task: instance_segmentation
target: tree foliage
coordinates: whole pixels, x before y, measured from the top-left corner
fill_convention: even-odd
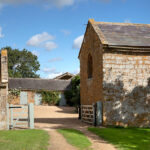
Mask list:
[[[7,49],[8,53],[8,69],[9,77],[20,78],[38,78],[39,76],[39,75],[35,73],[39,70],[40,66],[37,56],[33,54],[29,51],[25,49],[24,49],[21,51],[17,49],[13,49],[10,47],[6,47],[1,49]]]
[[[47,91],[39,91],[38,94],[39,92],[42,96],[42,103],[45,103],[51,105],[58,105],[59,103],[60,97],[59,96],[59,92]]]
[[[71,82],[71,90],[70,90],[64,92],[65,96],[65,97],[67,100],[67,104],[76,106],[80,105],[80,75],[79,77],[78,75],[74,77]]]

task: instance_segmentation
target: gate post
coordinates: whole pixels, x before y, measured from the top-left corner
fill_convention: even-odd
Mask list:
[[[97,114],[97,118],[96,123],[98,126],[102,125],[102,117],[103,119],[102,114],[103,116],[102,111],[103,113],[102,108],[103,110],[102,106],[102,102],[100,101],[99,101],[97,103],[97,110],[96,108]]]
[[[7,109],[7,130],[9,130],[9,103],[8,102],[6,107]]]
[[[34,129],[34,107],[33,103],[29,103],[28,108],[28,113],[29,125],[30,129]]]
[[[13,126],[13,119],[14,121],[13,116],[13,105],[11,103],[10,108],[10,127],[12,130]]]
[[[93,125],[96,126],[97,124],[97,120],[96,122],[97,118],[97,104],[95,103],[93,103],[92,107],[93,105]]]

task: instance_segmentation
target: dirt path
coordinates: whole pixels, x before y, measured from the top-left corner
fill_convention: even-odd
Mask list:
[[[50,135],[50,143],[49,141],[50,145],[48,149],[49,150],[63,150],[61,149],[66,150],[78,150],[76,148],[71,145],[67,143],[63,136],[56,131],[57,130],[51,129],[53,130],[48,130],[48,131]]]
[[[104,141],[94,134],[88,131],[87,128],[90,126],[86,124],[77,119],[78,118],[78,114],[74,113],[74,108],[69,107],[65,107],[47,106],[35,106],[35,127],[41,129],[47,130],[50,134],[50,145],[49,150],[77,150],[76,148],[68,144],[62,135],[57,132],[56,130],[62,128],[72,128],[77,129],[81,131],[88,137],[92,144],[92,149],[95,150],[116,150],[112,145]]]

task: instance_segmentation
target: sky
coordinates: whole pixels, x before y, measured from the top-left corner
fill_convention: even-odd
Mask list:
[[[85,31],[88,19],[92,18],[96,21],[111,22],[125,22],[150,24],[150,0],[0,0],[0,48],[7,46],[21,50],[25,48],[30,51],[37,56],[41,66],[38,72],[41,78],[52,78],[63,73],[68,72],[75,74],[79,72],[80,64],[79,65],[78,55]]]

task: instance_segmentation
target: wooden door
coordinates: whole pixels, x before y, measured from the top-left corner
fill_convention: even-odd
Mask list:
[[[20,96],[20,104],[23,105],[27,104],[28,103],[27,92],[25,92],[21,91]]]
[[[41,105],[42,101],[42,97],[41,94],[37,93],[35,93],[35,99],[34,97],[35,101],[35,105]]]

